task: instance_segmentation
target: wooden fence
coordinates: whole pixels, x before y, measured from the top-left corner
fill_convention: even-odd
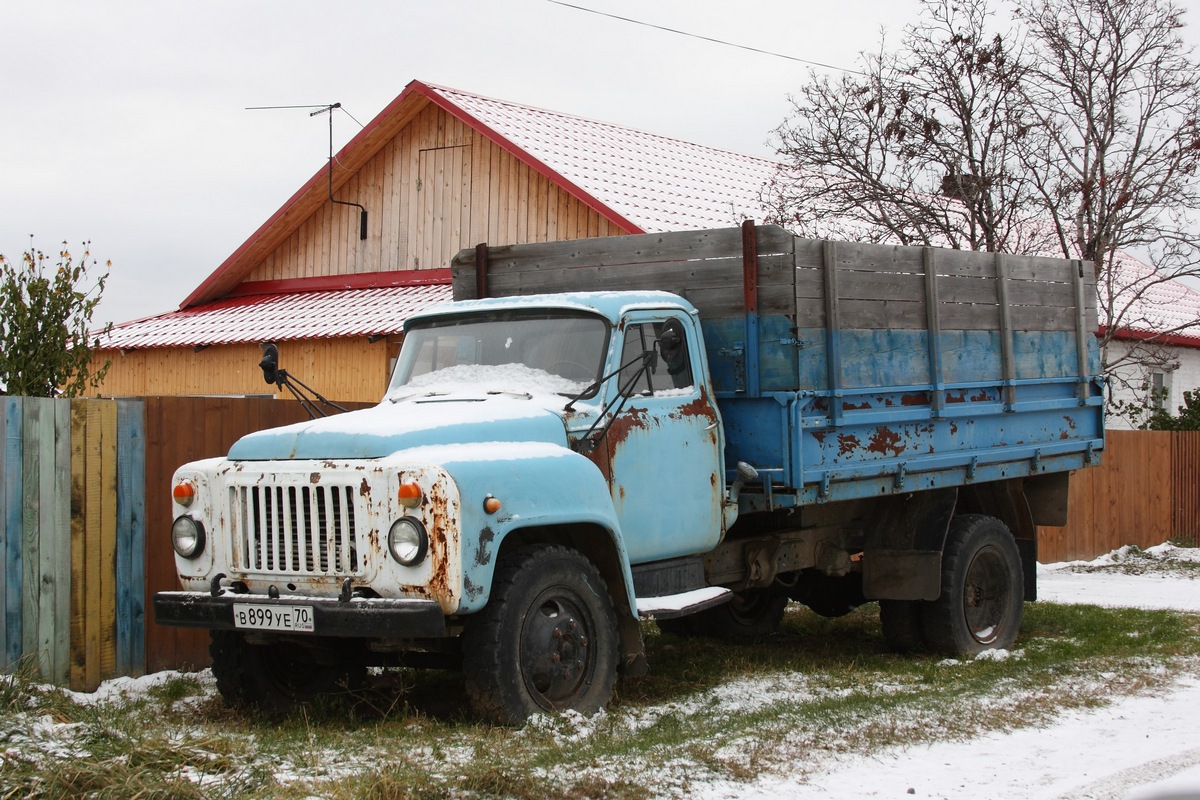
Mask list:
[[[10,666],[29,656],[45,679],[79,688],[93,687],[106,677],[139,673],[144,662],[143,526],[144,442],[140,401],[86,401],[8,397],[3,399],[0,429],[4,455],[0,468],[4,490],[0,498],[0,538],[4,567],[0,580],[3,624],[0,628],[0,662]]]
[[[1148,547],[1174,538],[1200,544],[1200,432],[1108,431],[1102,465],[1076,472],[1072,475],[1067,526],[1060,528],[1039,528],[1039,560],[1045,563],[1092,558],[1127,544]]]
[[[208,664],[206,631],[157,626],[146,609],[154,592],[178,588],[169,533],[171,523],[170,476],[182,462],[224,454],[235,440],[248,432],[307,418],[297,403],[265,399],[159,397],[136,400],[60,400],[0,397],[0,485],[0,667],[11,669],[23,659],[33,660],[44,679],[88,691],[107,678],[173,668],[196,668]],[[1069,526],[1039,530],[1040,560],[1045,562],[1094,557],[1124,544],[1151,545],[1173,538],[1200,540],[1200,433],[1128,432],[1110,432],[1102,466],[1077,472],[1072,480]]]

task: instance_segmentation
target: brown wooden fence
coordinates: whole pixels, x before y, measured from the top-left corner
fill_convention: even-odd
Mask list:
[[[170,536],[171,519],[170,480],[175,468],[197,459],[224,455],[236,440],[248,433],[309,418],[298,403],[268,399],[243,399],[188,397],[152,397],[145,400],[146,458],[145,510],[146,528],[145,566],[147,606],[151,605],[154,592],[179,589]],[[151,672],[172,668],[200,667],[209,664],[207,631],[155,625],[150,611],[146,623],[146,671]],[[363,407],[367,404],[357,404],[350,407]]]
[[[1173,539],[1200,541],[1200,432],[1109,431],[1101,465],[1075,472],[1071,481],[1068,525],[1061,528],[1044,527],[1039,529],[1039,560],[1044,563],[1092,558],[1127,544],[1148,547]]]

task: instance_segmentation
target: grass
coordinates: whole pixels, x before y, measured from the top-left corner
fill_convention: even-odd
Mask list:
[[[823,753],[868,752],[887,745],[937,739],[956,739],[1043,722],[1066,709],[1104,704],[1114,696],[1160,687],[1180,672],[1200,673],[1200,628],[1197,617],[1175,612],[1029,604],[1021,636],[1007,659],[960,662],[928,654],[897,656],[884,646],[874,605],[833,621],[795,607],[787,614],[781,633],[757,642],[734,645],[703,639],[680,639],[646,626],[650,676],[621,683],[611,708],[590,720],[573,715],[537,719],[518,731],[479,724],[468,715],[457,675],[428,671],[389,673],[368,693],[299,710],[281,721],[224,709],[207,676],[175,676],[130,699],[95,700],[38,685],[27,665],[0,680],[0,798],[263,798],[347,800],[428,800],[493,797],[627,800],[687,796],[699,782],[748,780],[765,772],[816,769]]]

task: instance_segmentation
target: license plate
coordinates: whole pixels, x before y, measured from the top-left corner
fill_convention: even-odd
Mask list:
[[[245,629],[293,631],[310,633],[314,631],[314,620],[312,607],[306,606],[298,606],[238,603],[233,605],[233,614],[235,627]]]

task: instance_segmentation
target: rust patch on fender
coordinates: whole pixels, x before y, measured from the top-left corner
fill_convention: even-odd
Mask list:
[[[485,566],[492,560],[491,545],[495,537],[495,531],[486,525],[480,532],[474,560],[475,566]]]
[[[452,504],[447,497],[444,485],[439,481],[435,481],[427,494],[428,505],[427,510],[430,517],[430,524],[427,529],[429,540],[429,557],[432,561],[433,569],[427,585],[432,598],[441,601],[449,598],[452,593],[449,578],[449,570],[450,564],[448,534],[454,523],[454,518]]]
[[[885,455],[891,454],[898,457],[907,447],[901,444],[901,435],[884,426],[876,429],[867,448],[870,451]]]

